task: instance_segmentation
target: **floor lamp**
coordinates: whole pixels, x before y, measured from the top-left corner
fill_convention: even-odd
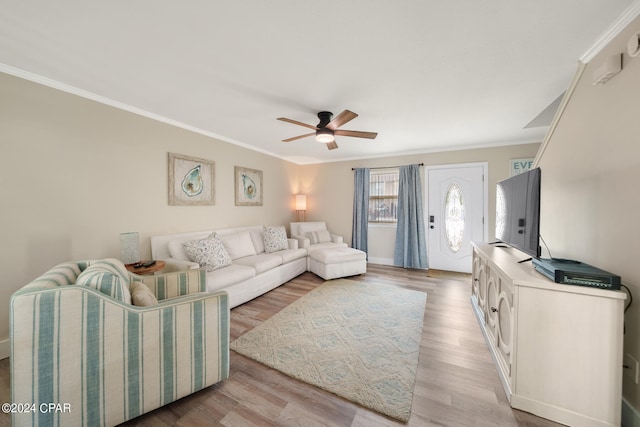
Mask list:
[[[302,194],[299,194],[295,196],[295,205],[297,216],[298,223],[299,222],[304,222],[305,220],[305,212],[307,208],[307,200],[306,195]]]

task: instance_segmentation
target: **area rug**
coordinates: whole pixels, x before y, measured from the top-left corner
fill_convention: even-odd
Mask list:
[[[339,279],[324,283],[233,342],[230,347],[237,352],[297,379],[321,388],[358,404],[404,422],[409,421],[421,340],[426,294],[383,284],[358,282],[344,279]]]

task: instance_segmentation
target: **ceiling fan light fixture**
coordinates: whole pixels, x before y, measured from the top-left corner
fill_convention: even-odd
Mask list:
[[[315,138],[317,142],[324,143],[330,143],[334,141],[335,140],[334,135],[332,130],[324,128],[323,128],[316,130],[316,134]]]
[[[333,119],[333,113],[326,111],[322,111],[318,113],[319,123],[315,126],[311,125],[295,120],[283,117],[276,119],[308,128],[313,129],[315,132],[305,134],[282,140],[282,142],[291,142],[300,139],[315,136],[315,140],[320,143],[325,144],[328,150],[338,149],[338,145],[335,141],[335,135],[345,136],[359,138],[376,139],[377,133],[373,132],[367,132],[348,130],[342,130],[338,128],[359,116],[355,113],[349,110],[345,110]]]

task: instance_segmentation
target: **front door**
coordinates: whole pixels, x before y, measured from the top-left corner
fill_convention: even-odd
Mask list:
[[[427,226],[428,260],[429,267],[434,269],[470,273],[472,265],[472,252],[471,241],[486,241],[487,229],[484,218],[487,214],[487,187],[484,179],[487,167],[486,163],[467,164],[427,167]]]

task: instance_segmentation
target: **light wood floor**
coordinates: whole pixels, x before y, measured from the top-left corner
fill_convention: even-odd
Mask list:
[[[422,271],[383,266],[369,265],[367,273],[350,279],[375,283],[387,283],[427,293],[427,302],[417,377],[409,426],[559,426],[555,423],[510,408],[492,360],[470,305],[470,280],[455,276],[453,280],[442,274],[430,278]],[[230,379],[128,422],[126,426],[355,426],[368,427],[405,425],[284,375],[231,351]],[[273,315],[324,281],[311,273],[304,274],[268,293],[231,311],[231,340],[235,339]],[[9,359],[0,361],[0,402],[8,402],[10,398],[9,381]],[[0,413],[0,426],[10,426],[10,417]]]

